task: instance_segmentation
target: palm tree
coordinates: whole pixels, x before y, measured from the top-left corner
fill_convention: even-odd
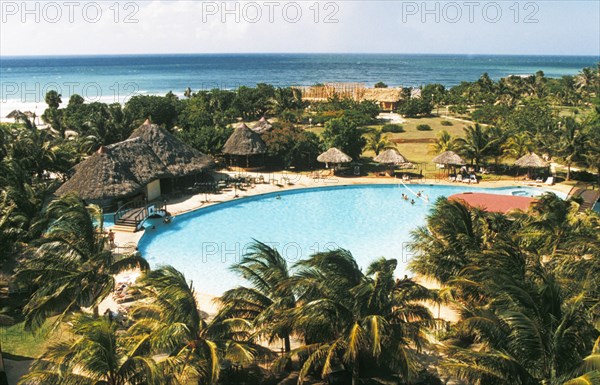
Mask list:
[[[530,132],[519,132],[509,137],[503,147],[504,153],[516,159],[517,159],[528,153],[532,152],[533,148],[533,144]]]
[[[388,149],[395,148],[394,144],[386,137],[381,129],[374,130],[367,136],[366,149],[373,151],[377,156],[382,151]]]
[[[251,283],[251,287],[239,287],[226,291],[219,299],[221,306],[219,313],[215,318],[215,323],[231,319],[242,319],[251,322],[257,337],[264,337],[271,343],[277,338],[283,339],[285,353],[291,350],[290,336],[291,328],[282,315],[285,311],[295,307],[296,302],[292,289],[283,285],[290,277],[289,271],[286,260],[281,256],[277,250],[257,241],[251,245],[248,252],[239,263],[230,268]]]
[[[206,314],[200,310],[193,287],[186,280],[184,275],[171,266],[164,266],[155,270],[146,272],[138,282],[140,291],[146,296],[146,300],[140,302],[135,305],[132,312],[135,322],[129,330],[132,335],[144,339],[154,354],[166,354],[180,364],[173,365],[171,375],[178,381],[184,382],[192,380],[208,384],[214,384],[219,378],[220,366],[219,349],[216,342],[209,338],[209,331],[206,321]],[[235,357],[240,360],[253,355],[238,345],[230,344],[231,351],[225,353]]]
[[[461,153],[471,160],[475,165],[479,165],[481,161],[485,160],[489,156],[501,145],[502,138],[492,134],[489,127],[485,128],[478,124],[464,128],[465,138],[456,138],[457,145]]]
[[[280,361],[278,366],[295,355],[305,358],[299,377],[299,383],[303,382],[309,371],[318,368],[323,377],[327,376],[335,366],[343,365],[352,375],[352,385],[358,385],[361,372],[370,368],[372,372],[381,375],[385,373],[398,374],[404,378],[414,371],[416,365],[412,349],[421,349],[425,343],[423,332],[432,322],[433,317],[425,306],[417,302],[432,299],[431,292],[409,279],[394,281],[397,260],[382,258],[371,264],[366,273],[362,273],[353,257],[347,250],[339,250],[315,254],[308,259],[297,264],[299,271],[288,283],[298,293],[300,305],[289,312],[295,331],[304,338],[305,345],[293,350]]]
[[[138,344],[136,340],[129,337],[117,329],[117,323],[104,318],[92,317],[88,315],[78,315],[72,322],[72,331],[75,339],[52,344],[41,357],[34,362],[28,374],[21,378],[18,385],[42,385],[46,384],[63,385],[79,384],[84,385],[130,385],[157,384],[161,383],[157,362],[147,355],[143,345]]]
[[[454,151],[457,149],[456,143],[456,139],[450,134],[445,130],[441,130],[437,135],[436,141],[430,146],[430,154],[440,154],[446,151]]]
[[[573,117],[568,117],[559,123],[555,145],[555,152],[565,161],[567,168],[567,173],[566,180],[570,180],[571,170],[572,164],[582,155],[584,139],[581,130],[581,125]]]
[[[100,210],[96,207],[87,207],[81,199],[73,195],[67,195],[50,203],[46,209],[45,214],[49,222],[49,227],[33,249],[31,254],[18,269],[16,277],[19,282],[35,289],[24,309],[26,327],[39,328],[46,318],[58,313],[57,323],[70,312],[83,307],[92,307],[95,314],[98,310],[98,304],[114,290],[115,282],[114,275],[126,270],[135,268],[148,269],[148,264],[142,257],[134,255],[124,256],[116,256],[107,247],[106,236],[100,232],[95,223],[100,223]]]

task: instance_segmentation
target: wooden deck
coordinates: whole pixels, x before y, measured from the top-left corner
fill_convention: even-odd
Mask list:
[[[569,194],[568,198],[575,198],[573,197],[581,198],[583,201],[579,209],[580,212],[593,208],[596,203],[600,198],[600,190],[596,190],[581,188],[576,188]]]

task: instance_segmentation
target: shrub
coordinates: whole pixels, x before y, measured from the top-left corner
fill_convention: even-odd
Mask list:
[[[416,127],[416,129],[419,131],[430,131],[432,130],[430,126],[427,124],[421,124]]]
[[[398,124],[385,124],[382,128],[382,132],[387,133],[401,133],[405,131],[402,125]]]
[[[453,123],[452,122],[447,120],[443,120],[442,122],[441,120],[441,125],[444,126],[453,126]]]

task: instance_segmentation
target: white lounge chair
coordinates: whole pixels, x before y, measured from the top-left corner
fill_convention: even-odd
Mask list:
[[[461,182],[463,181],[462,174],[458,174],[456,177],[455,181],[457,182]]]
[[[548,177],[547,179],[544,183],[547,185],[553,185],[554,183],[554,177],[552,176]]]
[[[470,184],[471,183],[477,184],[478,182],[476,175],[472,174],[471,173],[469,180]]]

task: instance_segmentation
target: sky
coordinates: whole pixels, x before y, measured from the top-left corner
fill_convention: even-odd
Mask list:
[[[516,1],[352,1],[230,1],[89,1],[67,0],[45,1],[14,1],[0,0],[0,56],[181,53],[257,53],[308,52],[483,54],[600,55],[600,1]]]

